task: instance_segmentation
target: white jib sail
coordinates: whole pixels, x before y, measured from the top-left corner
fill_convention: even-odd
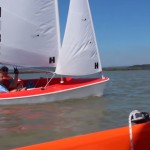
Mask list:
[[[57,0],[5,0],[0,3],[1,11],[1,28],[0,35],[1,33],[0,54],[0,62],[22,66],[31,67],[43,66],[46,67],[48,66],[55,67],[57,62],[58,57],[58,53],[60,46],[59,20],[58,17],[58,9]]]
[[[56,73],[58,74],[65,75],[87,75],[96,73],[101,71],[102,70],[100,61],[98,48],[97,44],[91,16],[89,5],[89,1],[87,0],[70,0],[70,4],[67,22],[64,38],[61,50],[60,50],[58,62],[56,69]]]

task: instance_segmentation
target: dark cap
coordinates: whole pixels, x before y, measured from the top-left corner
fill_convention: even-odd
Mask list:
[[[4,72],[6,71],[7,73],[9,69],[7,68],[9,67],[3,66],[0,70]]]

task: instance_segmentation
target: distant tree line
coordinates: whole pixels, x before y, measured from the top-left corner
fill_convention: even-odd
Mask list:
[[[102,69],[105,71],[117,71],[121,70],[119,71],[128,70],[150,70],[150,64],[145,64],[141,65],[137,65],[122,67],[106,67]]]

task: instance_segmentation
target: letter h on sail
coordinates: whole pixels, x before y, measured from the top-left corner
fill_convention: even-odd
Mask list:
[[[51,63],[55,63],[55,57],[50,57],[49,60],[50,65]]]
[[[98,69],[99,67],[99,65],[97,61],[95,64],[95,69]]]

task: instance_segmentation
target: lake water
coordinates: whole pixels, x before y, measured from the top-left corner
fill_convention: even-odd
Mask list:
[[[105,94],[102,98],[96,97],[90,97],[83,99],[74,99],[69,101],[57,102],[42,104],[35,104],[8,106],[0,106],[0,150],[8,150],[12,148],[34,144],[42,142],[50,141],[66,137],[84,134],[114,128],[128,125],[128,116],[131,111],[136,109],[142,111],[150,112],[150,71],[111,71],[109,72],[105,72],[105,76],[107,76],[111,79],[108,83],[105,90]]]

